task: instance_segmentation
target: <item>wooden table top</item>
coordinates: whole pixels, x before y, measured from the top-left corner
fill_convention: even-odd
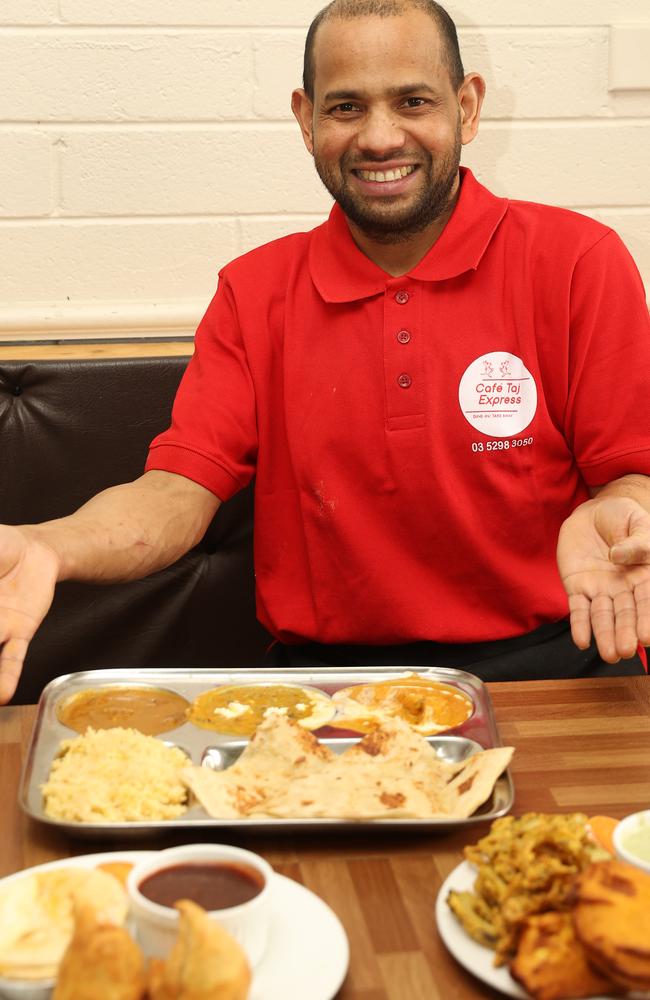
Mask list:
[[[190,357],[194,349],[193,342],[186,340],[177,341],[166,339],[143,341],[102,341],[28,344],[23,343],[10,345],[0,343],[0,364],[8,362],[22,362],[52,360],[62,361],[73,360],[185,356]]]
[[[464,971],[448,953],[437,934],[433,908],[440,884],[462,859],[462,848],[487,831],[488,823],[444,835],[358,832],[283,837],[249,834],[226,837],[229,841],[259,852],[281,873],[295,879],[322,897],[340,917],[349,937],[351,957],[348,975],[335,1000],[475,1000],[500,996]],[[503,743],[516,748],[511,770],[515,786],[514,814],[530,811],[566,812],[577,811],[619,817],[650,805],[650,678],[622,677],[583,681],[518,682],[488,685]],[[5,790],[0,823],[0,876],[53,859],[105,850],[159,848],[196,839],[187,834],[135,841],[72,839],[21,814],[15,792],[35,713],[33,705],[0,708],[0,769]]]

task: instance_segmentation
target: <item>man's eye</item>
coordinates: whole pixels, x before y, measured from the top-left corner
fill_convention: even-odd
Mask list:
[[[419,97],[408,97],[405,103],[407,107],[415,108],[423,106],[426,103],[425,100]]]
[[[351,102],[346,102],[339,104],[331,110],[335,113],[342,113],[344,114],[353,112],[358,111],[358,106]]]

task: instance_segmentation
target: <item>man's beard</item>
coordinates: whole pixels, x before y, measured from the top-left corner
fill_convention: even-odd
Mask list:
[[[459,122],[454,144],[447,156],[435,162],[430,152],[419,150],[415,158],[418,163],[418,172],[424,175],[425,183],[415,200],[401,208],[396,206],[399,196],[373,199],[356,194],[350,189],[349,178],[353,163],[351,156],[345,153],[340,162],[340,173],[336,173],[314,153],[315,166],[321,181],[349,219],[370,239],[387,244],[403,242],[426,229],[449,209],[458,172],[462,147]],[[378,166],[389,159],[379,160],[366,157],[362,161],[366,167],[372,163]]]

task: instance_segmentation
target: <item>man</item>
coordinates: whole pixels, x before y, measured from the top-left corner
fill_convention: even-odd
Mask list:
[[[636,645],[650,643],[650,431],[647,415],[650,342],[644,295],[636,269],[614,232],[574,213],[495,198],[459,165],[461,148],[477,134],[485,84],[478,74],[464,75],[453,22],[431,0],[334,0],[311,26],[306,48],[304,89],[294,92],[292,106],[319,175],[337,202],[326,225],[260,248],[227,266],[197,336],[196,352],[177,397],[171,429],[153,442],[144,476],[97,496],[68,519],[0,531],[0,701],[13,694],[29,640],[48,609],[57,579],[106,581],[138,578],[172,563],[200,539],[218,506],[256,475],[255,552],[259,618],[280,641],[280,662],[421,662],[466,666],[485,677],[588,675],[608,670],[641,671]]]

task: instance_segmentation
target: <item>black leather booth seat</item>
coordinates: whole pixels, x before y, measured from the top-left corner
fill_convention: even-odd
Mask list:
[[[255,619],[252,553],[252,491],[250,487],[222,506],[201,543],[176,564],[144,580],[106,586],[67,582],[59,585],[51,611],[32,642],[14,702],[35,702],[46,682],[61,674],[98,668],[179,667],[200,668],[253,666],[260,663],[270,638]],[[69,514],[100,490],[140,476],[150,440],[168,425],[173,398],[188,357],[130,357],[124,358],[0,362],[0,522],[12,524],[37,522]]]

